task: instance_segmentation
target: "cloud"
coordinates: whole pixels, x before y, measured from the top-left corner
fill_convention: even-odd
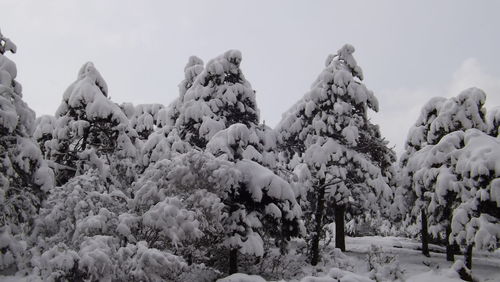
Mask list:
[[[380,125],[382,133],[390,143],[390,146],[394,146],[398,156],[404,151],[404,144],[407,138],[408,131],[417,119],[421,109],[426,102],[433,97],[440,96],[451,97],[456,96],[465,89],[472,87],[477,87],[483,90],[487,95],[485,108],[490,109],[496,106],[500,106],[500,78],[489,73],[482,67],[477,59],[473,58],[469,58],[464,61],[457,70],[453,73],[449,82],[441,85],[430,87],[425,86],[414,89],[406,88],[400,88],[388,89],[377,91],[377,96],[381,104],[381,112],[372,116],[373,122]]]
[[[471,87],[477,87],[483,90],[487,94],[486,105],[488,109],[500,105],[500,77],[496,77],[486,72],[481,66],[478,60],[474,58],[469,58],[464,61],[456,72],[454,73],[451,81],[447,88],[447,93],[449,97],[458,95],[462,91]]]

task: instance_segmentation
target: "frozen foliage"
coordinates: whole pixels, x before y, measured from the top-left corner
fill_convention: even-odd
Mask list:
[[[155,205],[142,217],[133,216],[128,211],[128,198],[119,190],[109,190],[97,171],[90,171],[74,178],[64,185],[55,188],[41,211],[36,230],[36,251],[42,255],[33,259],[33,264],[40,269],[42,277],[47,280],[67,279],[72,280],[80,278],[95,280],[148,280],[152,281],[173,280],[186,265],[181,258],[171,254],[164,244],[168,242],[174,245],[189,236],[198,236],[197,221],[192,218],[192,213],[180,208],[180,200],[173,198],[167,198]],[[143,236],[137,240],[132,233],[144,231]],[[163,248],[154,249],[153,245]]]
[[[327,207],[334,207],[339,226],[343,229],[344,212],[348,207],[348,212],[368,212],[378,209],[374,206],[386,207],[391,203],[392,191],[388,184],[393,175],[391,164],[395,158],[394,152],[386,147],[387,142],[380,136],[379,128],[369,122],[367,115],[368,109],[378,111],[378,102],[372,92],[365,87],[360,81],[363,77],[361,70],[352,56],[355,48],[350,45],[345,45],[334,55],[329,56],[326,62],[326,67],[313,84],[310,91],[287,112],[276,129],[279,133],[280,143],[284,152],[282,157],[290,170],[300,169],[300,174],[309,176],[302,180],[305,190],[301,191],[304,209],[308,211],[306,218],[310,220],[309,233],[312,237],[312,254],[316,253],[324,224],[331,220],[331,214],[326,213]],[[340,248],[345,249],[341,242],[337,241]]]
[[[26,250],[26,246],[25,242],[17,240],[12,234],[9,225],[3,225],[0,229],[0,273],[11,268],[14,270],[21,264],[23,263],[23,254]]]
[[[53,116],[45,115],[36,118],[35,123],[35,130],[33,136],[38,143],[44,157],[48,157],[46,154],[50,147],[50,142],[53,138],[53,133],[56,126],[57,119]]]
[[[137,133],[140,138],[144,140],[148,139],[152,132],[163,126],[167,123],[165,115],[166,115],[166,110],[163,105],[159,104],[141,104],[134,107],[133,105],[129,104],[122,104],[121,107],[124,111],[130,120],[130,125]]]
[[[44,281],[75,281],[79,280],[100,281],[180,281],[181,273],[188,270],[187,265],[181,258],[168,252],[148,247],[147,243],[143,241],[121,247],[115,237],[98,235],[92,237],[88,237],[80,244],[78,253],[68,248],[65,244],[61,243],[44,252],[34,263]]]
[[[76,81],[68,87],[63,96],[63,100],[56,113],[56,125],[52,134],[53,138],[49,143],[45,142],[45,145],[48,149],[51,160],[55,162],[58,185],[66,183],[71,177],[81,174],[89,168],[96,168],[105,176],[112,178],[116,185],[129,185],[135,178],[136,165],[133,160],[137,155],[137,148],[134,141],[137,136],[135,130],[130,127],[128,119],[119,106],[110,101],[107,97],[107,85],[92,63],[85,63],[80,70]],[[115,177],[109,176],[110,171]]]
[[[116,234],[116,229],[119,223],[118,216],[127,210],[127,197],[119,190],[108,190],[106,183],[100,176],[98,171],[91,170],[80,176],[74,178],[64,185],[54,188],[41,210],[36,229],[37,233],[37,246],[43,249],[49,248],[59,243],[63,243],[72,248],[77,248],[86,236],[103,235],[111,235]]]
[[[0,34],[0,176],[0,225],[2,229],[0,243],[2,247],[2,263],[0,263],[0,271],[14,264],[14,268],[18,268],[23,264],[20,260],[20,247],[16,240],[20,240],[24,233],[32,230],[33,222],[41,203],[54,184],[54,174],[42,157],[42,153],[32,136],[35,125],[35,114],[22,99],[22,87],[15,79],[17,75],[16,65],[3,54],[8,50],[15,52],[16,47],[12,42]]]
[[[129,244],[126,246],[119,249],[117,253],[119,263],[116,264],[120,267],[120,272],[118,276],[118,280],[127,281],[183,281],[180,274],[187,271],[187,265],[182,258],[168,252],[148,247],[147,242],[141,241],[136,244]]]

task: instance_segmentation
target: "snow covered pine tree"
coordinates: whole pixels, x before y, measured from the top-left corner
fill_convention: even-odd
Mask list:
[[[443,233],[447,250],[447,259],[452,262],[456,247],[450,245],[451,219],[453,211],[460,202],[462,181],[460,176],[454,172],[451,153],[458,148],[447,143],[437,146],[441,139],[453,132],[476,128],[482,131],[486,130],[485,111],[483,107],[486,96],[483,91],[476,88],[471,88],[464,91],[456,97],[448,99],[438,97],[430,100],[423,108],[420,116],[414,126],[410,129],[406,145],[406,150],[401,158],[401,188],[408,191],[407,194],[414,194],[416,200],[411,211],[414,217],[421,216],[421,228],[422,250],[424,255],[429,256],[428,241],[428,228],[431,227],[431,233],[436,237]]]
[[[451,222],[451,229],[450,242],[456,242],[465,248],[464,255],[466,267],[470,270],[472,266],[472,253],[473,249],[493,251],[500,246],[500,141],[498,137],[491,136],[477,129],[470,129],[464,132],[457,132],[451,136],[447,136],[441,141],[453,144],[458,149],[452,152],[454,163],[455,173],[460,176],[463,182],[460,205],[454,210]]]
[[[42,154],[32,136],[35,123],[35,114],[22,99],[22,87],[15,79],[17,75],[16,65],[3,54],[7,51],[16,52],[16,46],[0,33],[0,227],[0,274],[9,270],[13,273],[25,265],[24,257],[26,245],[23,241],[33,228],[34,222],[42,201],[53,187],[54,183],[54,174],[43,159]]]
[[[263,245],[263,226],[267,223],[279,224],[281,228],[273,235],[287,240],[292,236],[297,236],[302,225],[300,218],[301,213],[290,185],[267,168],[275,164],[274,155],[269,152],[274,145],[272,131],[264,126],[258,125],[259,119],[254,91],[240,69],[241,53],[235,50],[231,50],[212,60],[203,68],[201,59],[191,57],[185,69],[185,79],[180,85],[180,96],[171,108],[175,111],[171,115],[175,120],[175,127],[169,134],[169,138],[176,134],[189,145],[192,157],[193,150],[207,151],[217,156],[217,160],[210,160],[211,157],[193,158],[193,161],[206,160],[217,170],[208,173],[208,182],[224,169],[228,178],[219,184],[203,185],[193,185],[191,194],[199,193],[208,187],[218,188],[208,190],[209,195],[215,195],[220,198],[222,210],[226,215],[222,223],[223,245],[229,249],[229,273],[238,272],[238,252],[260,257],[264,254]],[[169,145],[158,151],[168,151]]]
[[[92,63],[88,62],[81,67],[77,80],[68,87],[63,96],[63,100],[56,113],[57,120],[53,134],[53,138],[49,143],[45,142],[50,159],[54,162],[57,184],[63,185],[76,175],[82,174],[86,169],[96,168],[111,181],[125,191],[136,177],[136,164],[134,160],[137,156],[138,149],[135,143],[138,134],[130,127],[128,119],[121,109],[107,97],[107,84]]]
[[[354,47],[346,44],[334,55],[330,55],[326,61],[326,67],[314,83],[310,91],[286,113],[277,128],[282,148],[286,152],[285,159],[290,169],[304,168],[307,172],[302,174],[309,175],[311,186],[306,192],[307,196],[302,207],[307,214],[305,218],[309,219],[310,249],[311,262],[314,266],[320,260],[319,243],[325,225],[330,221],[331,212],[327,212],[330,208],[334,209],[336,229],[335,240],[337,247],[345,251],[344,219],[346,208],[356,207],[369,209],[378,204],[388,207],[392,196],[392,190],[388,185],[390,176],[389,168],[395,157],[393,151],[386,147],[387,142],[381,138],[378,127],[370,123],[367,115],[368,109],[378,111],[378,102],[373,94],[359,81],[363,79],[362,71],[353,57]]]

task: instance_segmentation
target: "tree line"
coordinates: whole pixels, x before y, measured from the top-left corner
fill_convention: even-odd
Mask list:
[[[470,279],[473,248],[493,251],[500,245],[500,143],[499,137],[500,111],[497,107],[487,113],[484,104],[487,95],[478,88],[470,88],[451,98],[434,98],[423,107],[421,114],[409,132],[404,152],[399,161],[376,125],[369,120],[368,112],[379,110],[377,98],[363,83],[364,75],[353,56],[354,47],[347,44],[326,59],[325,65],[309,91],[287,111],[275,129],[261,123],[254,90],[241,71],[241,52],[232,49],[206,63],[196,56],[188,59],[177,97],[170,105],[115,103],[109,98],[107,83],[91,62],[82,65],[75,81],[68,87],[54,116],[37,117],[23,100],[21,84],[15,80],[17,73],[15,63],[4,55],[9,51],[15,53],[16,45],[0,34],[0,273],[33,272],[48,280],[129,280],[133,281],[184,280],[202,277],[209,281],[226,273],[246,271],[248,265],[258,264],[273,248],[286,255],[292,238],[304,238],[307,247],[304,252],[310,264],[315,266],[321,259],[322,246],[331,238],[342,252],[346,250],[346,232],[355,236],[363,233],[417,237],[421,239],[423,255],[430,256],[429,242],[445,245],[448,261],[460,252],[466,256],[461,276]]]

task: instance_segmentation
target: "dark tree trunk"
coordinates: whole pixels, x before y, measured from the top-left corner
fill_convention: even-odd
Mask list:
[[[470,270],[472,270],[472,257],[473,245],[471,244],[467,246],[464,254],[465,264],[466,267]]]
[[[472,256],[473,244],[467,246],[464,252],[465,267],[463,267],[460,269],[458,269],[458,273],[461,279],[467,281],[474,281],[472,277],[471,266],[472,268]]]
[[[233,274],[238,272],[238,250],[236,249],[231,249],[229,255],[229,274]]]
[[[422,254],[428,257],[430,257],[429,249],[428,245],[429,243],[429,239],[427,221],[427,217],[424,209],[422,209],[421,216],[421,227],[422,247]]]
[[[449,240],[451,232],[451,225],[452,224],[448,223],[446,229],[446,257],[447,261],[453,262],[456,249],[456,243],[450,244]]]
[[[323,220],[325,200],[324,197],[325,189],[321,184],[318,194],[316,210],[315,217],[315,223],[314,234],[312,238],[311,247],[311,265],[316,265],[319,261],[319,242],[321,237],[321,233],[323,226]]]
[[[341,205],[340,207],[336,205],[334,211],[336,229],[335,236],[335,240],[336,248],[338,248],[342,251],[345,252],[346,249],[345,244],[345,224],[344,220],[345,214],[345,206]]]

